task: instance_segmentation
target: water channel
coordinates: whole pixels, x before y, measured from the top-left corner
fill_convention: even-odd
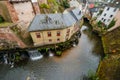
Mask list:
[[[100,38],[93,34],[88,27],[84,26],[81,29],[81,36],[79,40],[79,44],[78,45],[63,52],[63,55],[60,57],[52,56],[54,57],[44,57],[41,59],[36,61],[32,61],[30,60],[24,65],[12,68],[5,64],[0,64],[0,80],[80,80],[83,74],[87,75],[89,71],[93,71],[95,72],[98,66],[100,59],[100,54],[103,53],[102,47],[101,45]]]

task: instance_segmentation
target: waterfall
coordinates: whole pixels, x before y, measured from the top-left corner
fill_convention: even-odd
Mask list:
[[[44,55],[40,55],[42,54],[37,50],[29,50],[28,53],[30,57],[30,59],[34,61],[35,60],[41,59],[43,56]]]
[[[49,56],[51,57],[55,55],[50,51],[49,50]]]
[[[8,64],[7,56],[5,54],[3,57],[4,59],[4,63],[7,64]]]
[[[89,28],[86,26],[82,26],[81,31],[80,29],[81,32]]]
[[[74,41],[73,43],[73,47],[76,47],[76,43]]]

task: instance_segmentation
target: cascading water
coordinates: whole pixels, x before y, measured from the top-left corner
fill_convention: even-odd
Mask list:
[[[76,47],[76,43],[74,41],[73,46],[74,47]]]
[[[41,59],[43,56],[44,55],[40,55],[42,54],[37,50],[31,50],[29,51],[28,52],[28,53],[30,57],[30,59],[34,61],[35,60]]]
[[[80,31],[81,31],[82,34],[82,30],[83,31],[87,29],[89,28],[87,26],[83,26]]]
[[[7,56],[5,54],[3,57],[4,59],[4,63],[7,64],[8,64]]]
[[[49,53],[50,58],[51,57],[54,56],[54,52],[53,54],[50,50]]]

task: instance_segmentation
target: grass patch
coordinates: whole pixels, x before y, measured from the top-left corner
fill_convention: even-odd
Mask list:
[[[6,22],[2,22],[1,24],[0,22],[0,27],[6,27],[11,26],[15,23]]]

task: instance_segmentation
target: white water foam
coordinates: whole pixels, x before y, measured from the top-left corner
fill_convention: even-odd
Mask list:
[[[36,61],[34,60],[38,60],[42,58],[43,58],[43,54],[42,56],[41,53],[37,50],[30,50],[32,51],[28,51],[28,53],[30,57],[31,60]]]

